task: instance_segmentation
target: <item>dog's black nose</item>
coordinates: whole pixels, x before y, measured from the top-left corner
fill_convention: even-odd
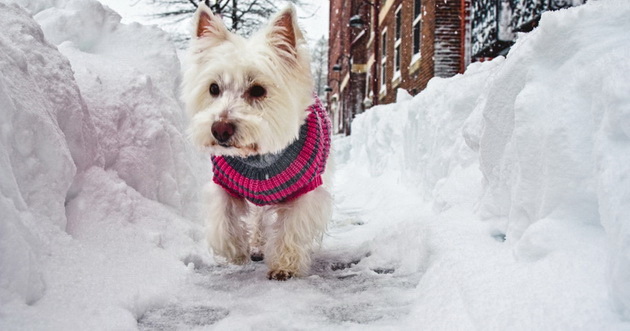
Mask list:
[[[213,123],[211,129],[212,133],[219,143],[225,143],[233,136],[235,131],[235,127],[233,123],[222,121]]]

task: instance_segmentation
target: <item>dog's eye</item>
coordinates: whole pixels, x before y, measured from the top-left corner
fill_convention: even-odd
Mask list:
[[[266,89],[263,87],[259,85],[253,85],[249,90],[249,95],[254,98],[261,98],[265,96],[266,94]]]
[[[212,83],[210,86],[209,91],[212,96],[218,96],[220,94],[220,90],[219,86],[215,83]]]

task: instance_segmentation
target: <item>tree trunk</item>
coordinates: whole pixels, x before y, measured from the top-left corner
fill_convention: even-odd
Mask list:
[[[231,15],[232,21],[232,31],[238,31],[238,28],[239,20],[237,8],[238,8],[238,0],[232,0],[232,11]]]

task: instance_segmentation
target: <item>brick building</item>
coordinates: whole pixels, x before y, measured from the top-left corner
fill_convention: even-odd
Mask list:
[[[463,71],[465,67],[465,61],[462,50],[464,43],[462,36],[462,24],[460,18],[463,14],[462,0],[399,0],[397,1],[386,1],[379,16],[380,22],[378,34],[380,45],[380,54],[369,59],[375,59],[379,69],[377,78],[379,82],[378,103],[388,103],[395,102],[396,88],[402,88],[414,95],[426,87],[427,82],[433,77],[449,77]]]
[[[351,17],[363,6],[361,1],[351,0],[352,1],[332,0],[330,4],[329,46],[328,73],[328,103],[332,118],[334,132],[349,134],[350,123],[354,115],[363,111],[363,103],[365,96],[366,76],[367,71],[366,64],[367,55],[366,48],[369,31],[350,27],[349,22]]]
[[[422,90],[433,76],[448,77],[463,71],[467,63],[464,50],[466,46],[463,36],[465,9],[469,0],[330,0],[329,65],[329,94],[328,101],[336,131],[350,134],[350,123],[354,116],[374,104],[395,102],[397,88],[402,88],[414,94]]]
[[[403,88],[413,95],[425,88],[429,80],[434,77],[449,77],[462,72],[471,61],[479,61],[506,54],[513,43],[517,32],[526,32],[534,28],[544,11],[568,7],[582,4],[585,0],[336,0],[330,0],[328,91],[328,105],[333,118],[334,132],[350,134],[350,124],[355,115],[376,104],[395,102],[397,88]]]
[[[470,34],[471,46],[471,55],[473,62],[506,54],[516,38],[516,32],[529,32],[537,26],[543,11],[555,10],[583,4],[586,0],[473,0],[472,7],[472,29]]]

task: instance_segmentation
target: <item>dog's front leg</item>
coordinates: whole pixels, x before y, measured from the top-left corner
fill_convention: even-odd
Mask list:
[[[206,188],[206,211],[205,215],[207,240],[214,253],[227,259],[229,263],[240,264],[246,264],[249,260],[249,255],[248,234],[246,225],[242,218],[247,214],[248,208],[246,201],[241,198],[236,198],[227,193],[223,188],[214,183],[210,183]]]
[[[251,260],[256,262],[264,260],[264,249],[266,238],[265,232],[266,224],[270,223],[268,219],[271,214],[266,207],[254,207],[250,209],[250,256]]]
[[[265,259],[269,267],[268,279],[286,280],[294,276],[302,276],[308,273],[310,267],[312,250],[321,240],[332,212],[332,199],[326,188],[320,187],[292,201],[277,206],[277,219],[273,226],[273,232],[270,239],[265,247]]]

